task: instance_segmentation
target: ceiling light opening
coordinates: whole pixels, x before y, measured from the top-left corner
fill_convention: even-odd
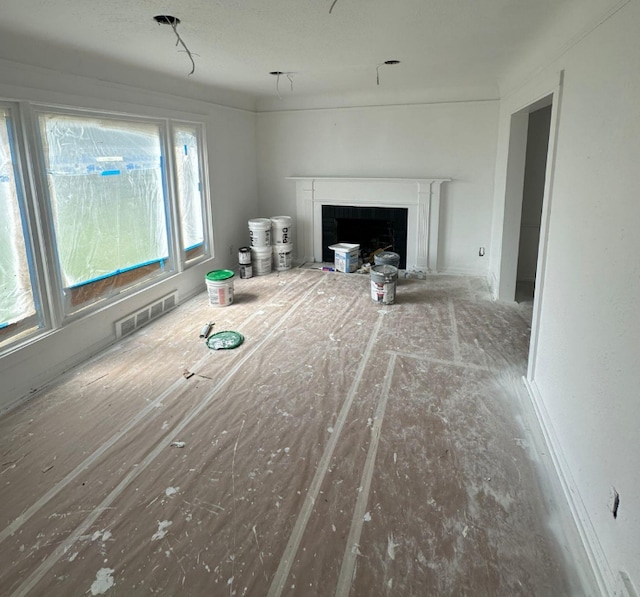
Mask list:
[[[167,25],[176,26],[180,23],[180,19],[174,16],[170,15],[157,15],[152,18],[159,24]]]

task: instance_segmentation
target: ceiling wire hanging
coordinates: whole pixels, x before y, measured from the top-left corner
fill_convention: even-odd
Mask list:
[[[382,63],[378,64],[376,67],[376,82],[379,87],[380,83],[380,75],[379,71],[380,67],[384,66],[388,66],[395,65],[399,64],[401,62],[398,60],[387,60]]]
[[[192,68],[188,75],[191,76],[195,71],[196,66],[193,53],[189,49],[181,37],[177,30],[177,27],[180,22],[179,18],[169,15],[158,15],[153,17],[158,24],[166,24],[170,25],[177,39],[176,46],[181,45],[184,49],[184,50],[192,64]]]
[[[290,91],[293,92],[293,75],[296,73],[290,72],[276,71],[272,71],[268,74],[276,76],[276,84],[275,82],[276,94],[281,101],[283,98],[280,92],[279,86],[280,76],[285,75],[289,81],[290,85]]]
[[[329,13],[330,15],[332,12],[332,11],[338,0],[333,0],[333,1],[330,8]]]

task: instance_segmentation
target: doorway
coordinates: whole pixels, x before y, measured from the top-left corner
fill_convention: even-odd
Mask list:
[[[547,162],[551,125],[553,118],[553,93],[511,114],[508,148],[499,286],[497,296],[501,301],[527,300],[533,302],[535,284],[538,276],[538,255],[541,242],[542,215],[547,181]]]
[[[528,120],[520,226],[516,275],[515,301],[521,303],[533,303],[535,286],[541,223],[551,119],[551,105],[549,104],[528,114]]]

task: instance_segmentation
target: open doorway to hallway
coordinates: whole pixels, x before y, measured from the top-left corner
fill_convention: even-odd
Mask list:
[[[528,118],[520,226],[516,277],[515,300],[520,303],[525,302],[532,302],[534,297],[542,212],[551,118],[551,104],[529,113]]]

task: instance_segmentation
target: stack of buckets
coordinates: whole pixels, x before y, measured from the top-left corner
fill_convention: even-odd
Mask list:
[[[260,276],[270,273],[273,267],[276,271],[282,271],[290,269],[292,265],[293,240],[292,235],[292,218],[288,216],[278,216],[271,218],[256,218],[248,221],[250,236],[250,263],[252,267],[252,275]],[[246,247],[240,250],[241,278],[243,273],[243,260],[246,260]]]
[[[386,251],[374,255],[374,264],[371,268],[370,272],[371,290],[371,298],[376,302],[389,305],[395,302],[396,289],[400,257],[397,253]]]
[[[273,263],[275,271],[282,271],[291,269],[292,265],[293,251],[292,218],[289,216],[276,216],[271,218],[272,234],[272,239]]]

